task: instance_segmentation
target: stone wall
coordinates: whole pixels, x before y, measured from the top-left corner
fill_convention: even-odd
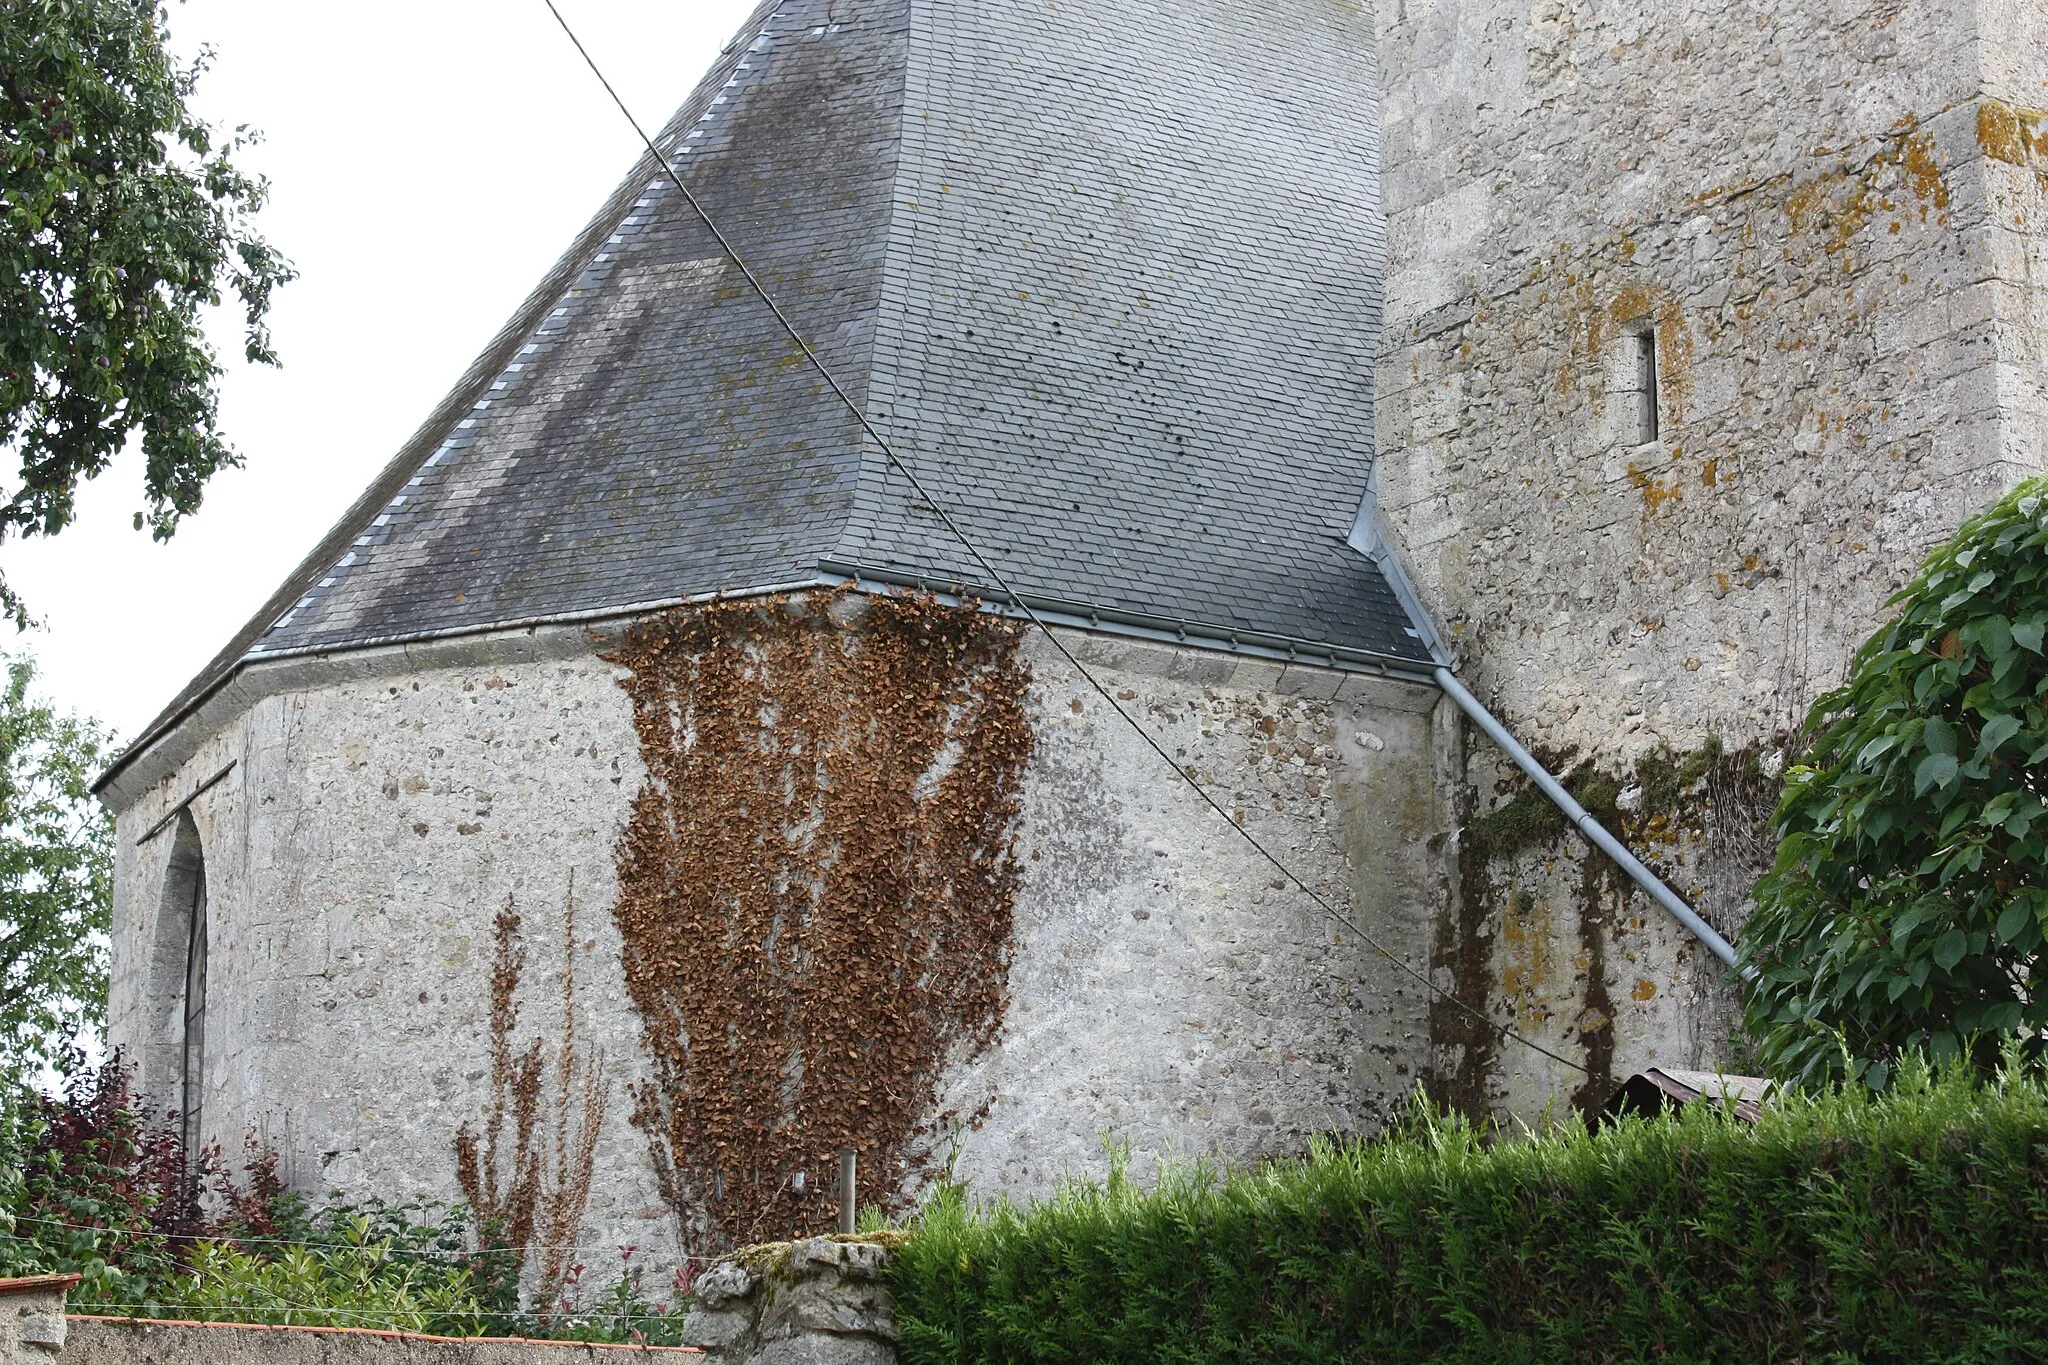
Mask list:
[[[578,1025],[619,1062],[626,1006],[615,966],[619,949],[607,915],[618,817],[640,773],[614,676],[577,633],[535,644],[526,638],[411,673],[403,650],[349,658],[337,677],[301,672],[300,686],[261,697],[230,718],[119,818],[109,1039],[143,1062],[142,1092],[166,1107],[177,1104],[178,1073],[153,1069],[182,1023],[176,995],[147,994],[138,962],[177,954],[183,930],[164,921],[160,892],[172,854],[170,831],[137,845],[162,812],[232,762],[233,769],[189,804],[204,855],[211,927],[202,1134],[234,1157],[249,1132],[278,1149],[293,1187],[357,1197],[457,1196],[450,1143],[461,1125],[484,1119],[493,916],[510,902],[524,915],[532,958],[522,999],[522,1036],[560,1037],[564,919],[574,870]],[[592,1255],[618,1244],[672,1242],[624,1103],[614,1093],[594,1155],[611,1176],[591,1193]]]
[[[722,1365],[895,1365],[899,1336],[886,1283],[891,1251],[887,1238],[831,1237],[749,1248],[740,1258],[719,1264],[700,1279],[697,1301],[684,1324],[684,1339]]]
[[[75,1316],[69,1320],[69,1340],[61,1356],[62,1365],[598,1365],[620,1365],[652,1358],[670,1362],[702,1359],[701,1353],[691,1348],[629,1346],[503,1339],[452,1338],[352,1329],[254,1326],[234,1324],[169,1322]]]
[[[111,1038],[148,1063],[143,1088],[160,1099],[176,1088],[149,1042],[175,1033],[175,1010],[145,989],[174,838],[138,839],[232,761],[227,774],[190,801],[212,902],[203,1131],[232,1152],[248,1131],[282,1150],[294,1186],[356,1197],[457,1197],[451,1142],[464,1123],[480,1132],[489,1108],[493,921],[509,904],[521,915],[526,957],[513,1042],[560,1054],[565,923],[573,874],[576,1056],[604,1055],[606,1105],[596,1125],[590,1209],[573,1235],[588,1283],[604,1283],[625,1243],[661,1276],[684,1250],[632,1112],[646,1069],[612,915],[621,828],[644,776],[625,692],[586,634],[567,629],[265,667],[177,762],[121,791]],[[1372,1127],[1402,1101],[1425,1061],[1426,1007],[1413,981],[1318,912],[1177,780],[1042,639],[1026,639],[1034,746],[1013,850],[1021,865],[1004,1029],[993,1047],[944,1071],[937,1110],[977,1118],[936,1134],[960,1177],[987,1192],[1042,1193],[1063,1173],[1100,1164],[1102,1135],[1128,1139],[1139,1172],[1171,1150],[1248,1157],[1300,1148],[1311,1133]],[[1334,672],[1077,633],[1067,637],[1111,689],[1233,813],[1374,935],[1419,962],[1437,889],[1427,841],[1439,830],[1433,690]],[[578,1083],[568,1116],[572,1129],[596,1118]],[[540,1087],[543,1113],[562,1102],[551,1069]]]
[[[0,1279],[0,1365],[41,1365],[56,1358],[67,1342],[67,1321],[64,1312],[67,1294],[81,1281],[77,1274],[55,1274]]]
[[[1424,597],[1446,626],[1471,684],[1532,747],[1566,768],[1597,759],[1613,816],[1729,930],[1739,923],[1779,746],[1934,540],[2044,458],[2043,279],[2043,12],[2038,5],[1905,0],[1739,4],[1634,0],[1382,0],[1383,188],[1391,250],[1377,417],[1382,500]],[[1729,1006],[1713,965],[1567,841],[1538,832],[1477,859],[1467,846],[1458,879],[1468,902],[1446,914],[1437,961],[1475,1000],[1600,1072],[1716,1060]],[[1441,1074],[1469,1104],[1528,1112],[1579,1078],[1514,1047],[1497,1055],[1477,1032],[1439,1028]],[[1513,801],[1521,789],[1489,751],[1475,748],[1467,788],[1473,817]],[[1640,440],[1635,349],[1648,333],[1658,354],[1658,434]],[[1696,781],[1645,805],[1688,754]],[[1710,737],[1738,762],[1701,754]]]

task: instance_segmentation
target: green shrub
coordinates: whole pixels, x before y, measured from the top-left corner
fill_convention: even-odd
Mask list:
[[[1493,1143],[1456,1119],[1422,1112],[1407,1131],[1376,1143],[1319,1147],[1309,1157],[1236,1174],[1174,1168],[1148,1193],[1115,1174],[1107,1186],[1071,1185],[1048,1203],[972,1210],[956,1189],[930,1199],[891,1273],[907,1362],[1354,1362],[1845,1361],[2037,1361],[2048,1356],[2048,1095],[2036,1081],[2007,1075],[1985,1086],[1958,1068],[1933,1078],[1909,1066],[1891,1091],[1794,1095],[1752,1128],[1701,1105],[1674,1119],[1632,1120],[1592,1137],[1576,1129]]]
[[[55,1093],[0,1085],[0,1276],[76,1271],[84,1280],[70,1298],[75,1311],[147,1317],[368,1327],[455,1335],[494,1334],[675,1345],[683,1315],[642,1292],[643,1268],[628,1254],[617,1281],[584,1306],[569,1292],[550,1314],[521,1308],[517,1258],[474,1227],[467,1209],[434,1203],[332,1202],[315,1209],[276,1178],[276,1154],[251,1142],[239,1178],[224,1168],[216,1149],[188,1157],[174,1121],[149,1121],[132,1093],[131,1072],[118,1056],[96,1069],[69,1047],[59,1057],[60,1084]],[[672,1297],[680,1307],[688,1287],[679,1275]],[[580,1293],[584,1267],[576,1266],[568,1288]]]
[[[1860,648],[1846,685],[1816,701],[1809,718],[1811,760],[1790,770],[1778,812],[1779,852],[1738,945],[1754,974],[1747,989],[1746,1022],[1761,1062],[1775,1075],[1809,1082],[1851,1074],[1880,1088],[1901,1057],[1923,1051],[1937,1062],[1962,1054],[1989,1068],[2008,1040],[2020,1040],[2031,1063],[2041,1060],[2048,1009],[2036,963],[2048,924],[2048,811],[2042,776],[2048,757],[2048,479],[2022,484],[1931,555],[1910,585],[1893,599],[1899,615]]]
[[[207,1321],[371,1328],[450,1335],[484,1335],[490,1326],[467,1265],[433,1262],[395,1250],[392,1240],[373,1238],[371,1217],[360,1214],[348,1219],[339,1242],[239,1249],[231,1243],[199,1242],[191,1249],[188,1271],[163,1285],[164,1304],[151,1306],[164,1316]]]
[[[212,1229],[201,1220],[176,1126],[146,1123],[131,1092],[129,1069],[117,1058],[101,1068],[88,1068],[74,1047],[59,1055],[60,1088],[54,1094],[15,1086],[0,1096],[0,1222],[7,1236],[0,1240],[0,1274],[78,1273],[83,1281],[72,1297],[73,1303],[132,1302],[177,1270],[180,1237]]]

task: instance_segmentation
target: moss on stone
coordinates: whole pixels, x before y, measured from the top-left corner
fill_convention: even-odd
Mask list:
[[[1563,834],[1568,826],[1561,811],[1541,793],[1531,789],[1522,792],[1496,810],[1469,823],[1463,833],[1468,847],[1488,858],[1509,857],[1527,848],[1550,842]]]
[[[1552,842],[1569,831],[1571,826],[1557,806],[1538,790],[1526,786],[1509,801],[1489,814],[1470,821],[1463,832],[1469,846],[1486,858],[1510,857],[1527,849]],[[1602,772],[1590,761],[1578,765],[1563,781],[1568,793],[1604,824],[1612,820],[1622,788],[1621,781]]]
[[[1644,816],[1673,815],[1696,785],[1710,774],[1724,752],[1719,736],[1710,735],[1700,746],[1688,752],[1680,752],[1661,744],[1637,764],[1636,775],[1641,794],[1639,809]]]

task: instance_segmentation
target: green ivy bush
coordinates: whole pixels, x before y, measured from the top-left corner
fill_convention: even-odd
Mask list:
[[[2042,1061],[2048,1005],[2035,965],[2048,921],[2048,683],[2048,480],[2033,480],[1966,524],[1892,601],[1899,614],[1858,650],[1846,685],[1819,699],[1809,716],[1810,756],[1790,770],[1775,818],[1780,848],[1738,944],[1750,976],[1745,1020],[1760,1062],[1774,1075],[1805,1081],[1850,1075],[1881,1088],[1902,1057],[1923,1051],[1938,1062],[1965,1055],[1981,1068],[1994,1065],[2006,1041],[2018,1039],[2029,1065]]]
[[[1047,1203],[974,1209],[957,1188],[929,1200],[891,1271],[896,1316],[908,1365],[995,1365],[1010,1362],[1440,1362],[1505,1365],[1521,1362],[2015,1362],[2048,1359],[2048,1090],[2020,1070],[1984,1081],[1959,1064],[1937,1074],[1911,1063],[1885,1094],[1858,1087],[1789,1096],[1752,1127],[1706,1105],[1589,1134],[1577,1127],[1510,1141],[1424,1110],[1405,1132],[1375,1143],[1317,1147],[1308,1158],[1219,1175],[1194,1166],[1169,1170],[1149,1193],[1114,1172],[1108,1185],[1071,1185]]]

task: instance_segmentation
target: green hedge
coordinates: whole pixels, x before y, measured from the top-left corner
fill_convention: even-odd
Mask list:
[[[1195,1168],[1168,1172],[1150,1193],[1113,1174],[1108,1186],[1073,1186],[1045,1204],[975,1210],[958,1190],[930,1200],[896,1264],[894,1290],[908,1361],[1384,1362],[1803,1361],[2039,1361],[2048,1358],[2048,1095],[2036,1081],[1911,1073],[1882,1097],[1856,1091],[1790,1099],[1752,1128],[1701,1105],[1681,1117],[1490,1143],[1457,1121],[1420,1113],[1407,1132],[1377,1143],[1320,1148],[1306,1159],[1218,1177]]]

